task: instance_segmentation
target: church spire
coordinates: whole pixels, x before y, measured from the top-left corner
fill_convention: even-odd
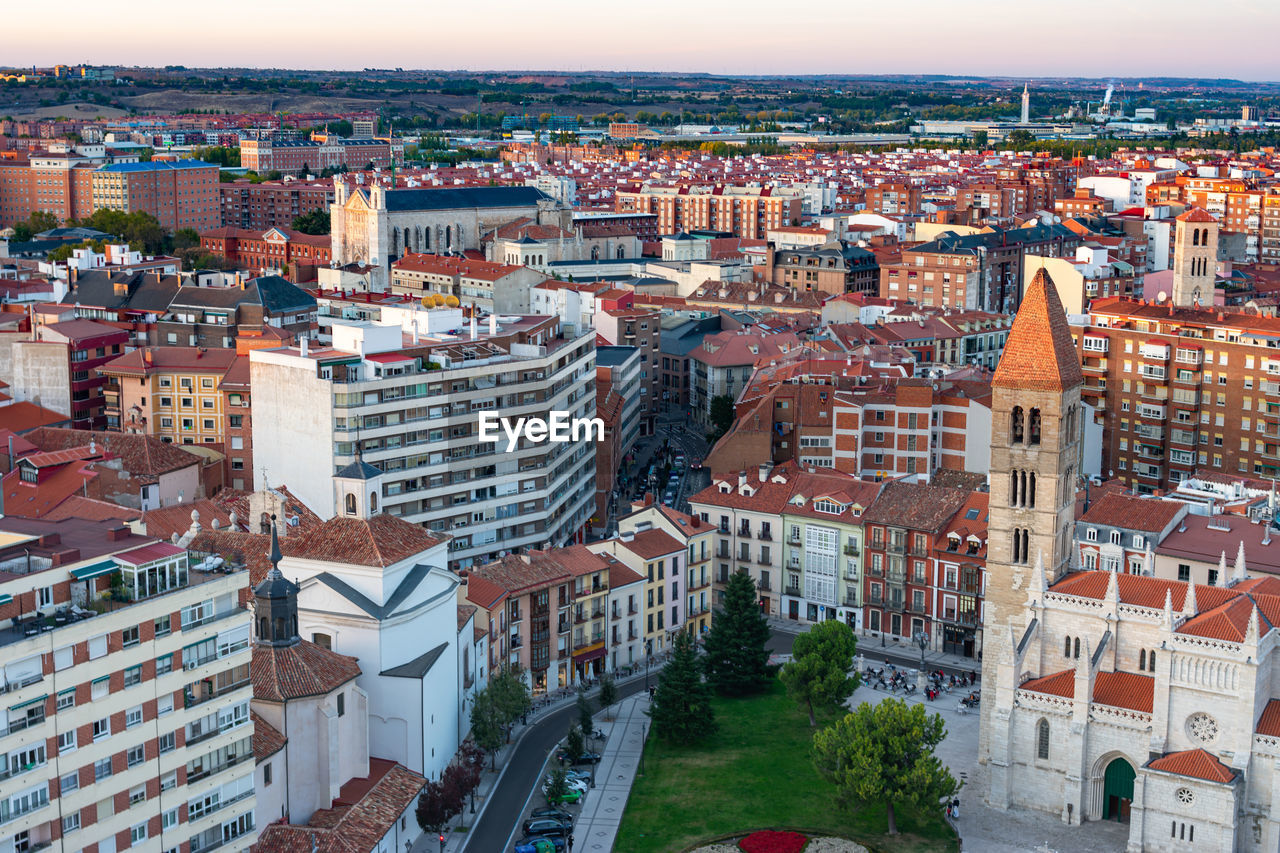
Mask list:
[[[1042,267],[1027,287],[1018,309],[993,378],[993,386],[1022,390],[1050,391],[1061,392],[1083,383],[1083,376],[1065,311],[1052,280]]]

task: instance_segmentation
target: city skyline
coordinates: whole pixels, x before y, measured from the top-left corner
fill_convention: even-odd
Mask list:
[[[669,0],[658,0],[642,15],[619,15],[599,22],[599,11],[582,0],[561,0],[551,13],[537,16],[509,0],[487,4],[483,22],[464,9],[435,9],[429,18],[403,0],[392,0],[376,21],[350,21],[346,7],[333,3],[278,3],[268,17],[246,0],[230,0],[220,6],[218,17],[200,21],[201,40],[189,39],[189,20],[177,18],[157,0],[135,0],[130,28],[104,39],[99,31],[71,31],[50,42],[44,12],[27,6],[11,10],[7,21],[12,39],[8,61],[17,67],[67,62],[118,65],[358,70],[372,68],[492,71],[523,70],[673,72],[744,75],[891,74],[1033,77],[1056,76],[1225,78],[1259,82],[1277,79],[1264,36],[1280,23],[1280,10],[1229,0],[1217,6],[1213,17],[1197,21],[1194,5],[1181,0],[1166,5],[1163,16],[1155,20],[1139,8],[1090,0],[1072,5],[1069,16],[1052,19],[1037,6],[998,0],[975,7],[925,0],[907,24],[893,8],[829,9],[821,22],[796,21],[785,27],[774,26],[765,10],[744,9],[721,0],[692,8]],[[1134,50],[1135,35],[1160,48],[1157,54]],[[1203,50],[1204,44],[1224,44],[1229,39],[1233,49],[1225,55]],[[899,50],[900,38],[878,38],[880,31],[911,39],[912,51]],[[519,15],[519,27],[491,27],[506,15]],[[85,0],[73,0],[67,12],[91,11]],[[629,37],[621,46],[612,38],[621,24]],[[1103,21],[1107,26],[1088,29],[1070,22]],[[1233,22],[1247,18],[1252,26],[1242,30]],[[849,33],[847,41],[830,37],[830,33]],[[956,51],[960,44],[975,45],[975,50]]]

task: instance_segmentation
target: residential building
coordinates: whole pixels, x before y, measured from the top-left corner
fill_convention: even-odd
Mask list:
[[[896,481],[887,484],[870,507],[863,513],[864,537],[864,627],[868,631],[911,641],[923,634],[936,644],[939,631],[937,610],[935,550],[947,540],[947,528],[968,497],[966,490]]]
[[[931,606],[934,617],[933,631],[928,631],[933,648],[948,654],[981,659],[982,645],[982,599],[986,577],[987,529],[989,510],[989,493],[976,491],[970,493],[935,545],[932,599]]]
[[[246,269],[262,275],[281,275],[293,282],[315,281],[318,268],[328,266],[331,258],[330,240],[328,235],[311,235],[296,231],[284,226],[273,226],[263,230],[252,230],[238,227],[225,226],[202,232],[200,236],[202,250],[221,256],[237,269]]]
[[[218,225],[224,228],[243,229],[260,234],[274,228],[290,228],[295,218],[317,210],[327,211],[335,196],[332,181],[291,181],[286,183],[270,182],[251,183],[245,179],[219,185],[220,218]]]
[[[1151,552],[1175,529],[1182,524],[1188,513],[1188,505],[1177,501],[1110,492],[1088,505],[1075,524],[1075,540],[1078,551],[1079,566],[1086,571],[1095,569],[1132,574],[1152,573]]]
[[[0,345],[0,373],[10,378],[11,394],[18,400],[26,399],[70,416],[73,427],[83,429],[101,429],[108,423],[103,388],[105,381],[95,370],[122,353],[129,340],[129,332],[103,323],[85,319],[72,319],[37,327],[34,338],[18,333],[4,335],[4,343]]]
[[[146,162],[106,164],[92,173],[93,210],[107,209],[126,213],[145,212],[154,216],[162,228],[170,232],[182,229],[206,230],[220,227],[218,166],[196,160],[155,160]]]
[[[615,195],[615,210],[619,213],[651,213],[657,215],[658,232],[663,235],[697,231],[719,231],[739,237],[761,240],[769,229],[787,225],[798,225],[803,214],[804,192],[798,189],[773,187],[767,188],[726,185],[696,185],[662,186],[646,184],[634,189],[620,190]]]
[[[879,293],[879,267],[876,255],[867,249],[848,243],[835,241],[805,248],[783,248],[775,249],[771,246],[766,250],[765,263],[760,272],[761,277],[772,284],[802,291],[814,291],[831,295],[840,295],[846,293],[865,293],[873,295]]]
[[[0,562],[8,571],[0,587],[0,613],[15,623],[4,635],[6,717],[0,802],[4,803],[4,841],[10,848],[103,849],[139,848],[248,851],[256,838],[250,663],[250,613],[239,604],[248,574],[242,570],[205,572],[193,567],[185,548],[130,534],[127,528],[75,519],[53,523],[5,518],[0,524],[6,535]]]
[[[661,312],[657,310],[637,308],[607,308],[593,312],[593,325],[598,335],[610,344],[617,347],[636,348],[639,354],[639,394],[640,410],[635,417],[641,435],[653,435],[655,420],[661,404],[660,388]]]
[[[1042,268],[1048,273],[1056,286],[1060,300],[1068,314],[1084,314],[1093,300],[1102,297],[1131,297],[1142,294],[1141,283],[1135,289],[1135,269],[1131,264],[1112,259],[1105,248],[1084,245],[1076,248],[1074,257],[1044,257],[1027,254],[1023,268],[1024,288]]]
[[[221,379],[240,357],[233,350],[172,346],[135,349],[104,364],[96,370],[108,380],[105,388],[107,428],[131,433],[157,436],[163,441],[182,444],[225,444],[224,396],[219,386]]]
[[[799,339],[794,333],[787,331],[772,333],[750,329],[727,331],[705,337],[699,346],[689,352],[691,379],[689,409],[695,420],[704,425],[710,422],[712,402],[715,398],[727,396],[734,401],[750,379],[758,361],[775,357],[799,345]]]
[[[492,333],[470,339],[425,340],[407,346],[401,326],[334,321],[332,347],[255,350],[250,353],[254,457],[271,460],[271,480],[285,483],[322,517],[340,513],[331,482],[332,470],[360,459],[386,474],[380,497],[382,510],[451,537],[450,567],[461,568],[498,558],[498,552],[531,547],[558,547],[578,539],[594,508],[595,451],[590,442],[540,443],[523,436],[512,451],[500,428],[493,439],[480,440],[480,414],[495,412],[506,418],[549,417],[552,411],[566,412],[568,418],[593,418],[595,409],[593,336],[564,337],[553,318],[504,318],[491,324]]]
[[[240,142],[241,166],[264,175],[273,171],[294,175],[319,174],[323,169],[347,167],[354,170],[378,167],[389,168],[396,153],[394,141],[386,139],[362,138],[340,138],[333,135],[320,139],[242,138]],[[402,144],[398,155],[403,158]]]
[[[695,515],[689,515],[660,504],[648,504],[635,509],[617,519],[619,533],[633,532],[638,534],[653,529],[660,530],[685,545],[685,566],[687,576],[684,587],[686,594],[686,624],[698,637],[710,629],[714,601],[712,587],[714,573],[713,556],[715,549],[714,528]]]
[[[394,294],[410,296],[422,300],[438,300],[437,305],[450,297],[458,303],[487,313],[508,314],[527,314],[530,310],[530,290],[547,279],[545,275],[526,267],[441,255],[408,253],[391,263],[390,291]]]
[[[646,659],[668,649],[676,633],[685,629],[688,612],[685,607],[684,565],[685,547],[680,541],[659,527],[621,532],[613,539],[591,543],[586,547],[593,552],[614,558],[644,579],[643,594],[639,624],[639,632],[643,639],[642,649]],[[695,605],[700,608],[707,602],[704,589],[701,600],[695,597]]]

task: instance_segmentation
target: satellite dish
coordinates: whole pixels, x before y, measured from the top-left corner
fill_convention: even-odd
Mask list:
[[[1157,293],[1157,304],[1161,304],[1165,302],[1168,297],[1167,291],[1162,290]]]

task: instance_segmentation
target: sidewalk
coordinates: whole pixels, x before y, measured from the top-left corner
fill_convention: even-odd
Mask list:
[[[600,729],[609,729],[601,761],[596,769],[596,786],[589,790],[574,830],[574,852],[605,853],[611,851],[639,765],[648,718],[644,713],[650,703],[646,693],[640,693],[626,699],[617,705],[614,721],[596,723]]]

